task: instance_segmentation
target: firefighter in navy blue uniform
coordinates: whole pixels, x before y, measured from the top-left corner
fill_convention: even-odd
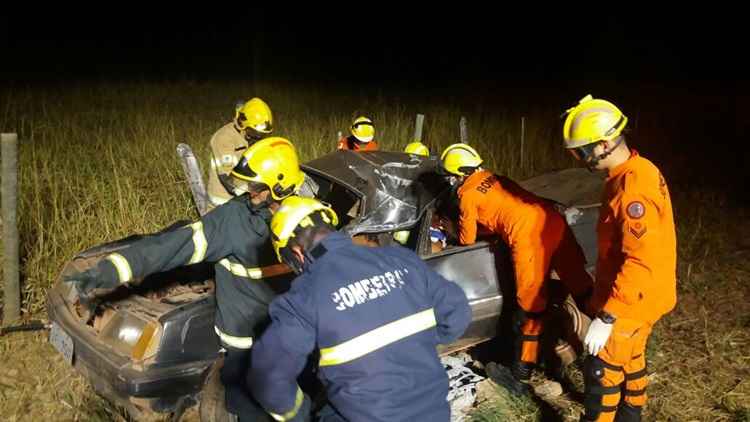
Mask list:
[[[437,344],[454,342],[471,322],[471,310],[463,290],[428,267],[416,254],[400,246],[376,247],[355,246],[347,235],[335,231],[337,216],[330,207],[314,199],[293,196],[284,200],[271,222],[272,239],[279,258],[300,274],[287,293],[276,298],[270,305],[271,324],[254,347],[249,382],[254,396],[276,420],[303,420],[309,402],[295,382],[315,347],[319,348],[319,376],[326,387],[329,403],[320,413],[320,421],[450,421],[450,410],[446,398],[449,386],[447,376],[436,351]]]
[[[246,375],[253,340],[268,321],[267,306],[276,295],[267,285],[252,281],[288,272],[288,268],[278,263],[274,256],[268,226],[273,210],[278,209],[279,201],[297,191],[304,180],[293,145],[286,139],[273,137],[257,142],[246,151],[232,175],[238,190],[244,189],[247,193],[217,207],[198,221],[178,229],[146,237],[134,243],[129,247],[109,255],[90,270],[70,276],[67,280],[75,285],[83,302],[94,300],[96,296],[113,289],[121,284],[136,281],[152,274],[204,261],[215,262],[216,297],[217,307],[214,329],[227,352],[220,377],[226,388],[227,409],[234,414],[265,414],[257,405],[253,405],[245,386]]]

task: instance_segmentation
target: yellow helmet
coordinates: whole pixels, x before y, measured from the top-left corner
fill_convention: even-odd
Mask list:
[[[334,227],[338,225],[338,217],[330,205],[313,198],[301,197],[294,195],[283,200],[279,208],[274,214],[270,223],[272,243],[278,259],[282,263],[282,254],[281,250],[287,246],[289,239],[295,236],[294,232],[299,227],[307,227],[316,225],[313,220],[318,218],[311,218],[314,213],[319,213],[320,220]]]
[[[269,107],[262,99],[255,97],[244,103],[239,103],[236,108],[235,121],[235,126],[245,137],[249,141],[256,141],[272,133],[273,129],[273,119],[271,111]]]
[[[358,140],[365,143],[369,142],[374,138],[375,130],[372,120],[364,116],[360,116],[355,119],[352,124],[351,129],[351,134]]]
[[[563,128],[564,145],[566,149],[578,148],[604,140],[609,141],[618,137],[626,126],[628,119],[616,106],[608,101],[600,99],[595,99],[590,95],[586,95],[577,105],[566,112],[567,116]]]
[[[473,169],[480,166],[483,161],[477,151],[469,145],[462,143],[457,143],[447,147],[441,155],[441,159],[443,167],[448,173],[459,176],[466,176],[468,170]]]
[[[233,169],[230,174],[240,184],[244,183],[246,187],[251,183],[261,184],[270,189],[272,197],[277,200],[281,200],[297,192],[304,182],[304,173],[300,170],[297,154],[293,145],[289,140],[279,137],[270,137],[257,142],[249,147],[243,154],[239,162]]]
[[[410,143],[405,147],[404,152],[411,154],[419,155],[424,156],[429,156],[429,148],[420,141],[415,141]]]

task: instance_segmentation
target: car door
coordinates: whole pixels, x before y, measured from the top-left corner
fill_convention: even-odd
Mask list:
[[[420,240],[418,246],[418,251],[426,263],[445,278],[456,283],[464,290],[472,309],[472,322],[460,339],[449,345],[442,345],[439,349],[442,355],[469,347],[487,340],[495,336],[497,330],[498,320],[502,311],[503,297],[499,274],[506,266],[505,260],[497,258],[497,250],[490,243],[482,241],[468,246],[454,246],[432,254],[430,247],[429,230],[432,217],[432,210],[428,210],[420,225]]]

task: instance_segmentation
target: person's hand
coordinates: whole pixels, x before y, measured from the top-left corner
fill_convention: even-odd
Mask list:
[[[590,325],[584,341],[585,346],[591,355],[595,356],[602,350],[611,334],[613,327],[613,323],[607,323],[598,317],[592,321]]]
[[[94,294],[94,290],[100,287],[101,280],[98,269],[95,267],[88,270],[68,275],[63,277],[63,282],[72,284],[75,290],[78,301],[81,307],[81,317],[88,323],[93,318],[100,299]]]
[[[64,282],[72,284],[80,298],[89,299],[92,295],[93,290],[99,287],[100,279],[98,270],[94,267],[85,271],[74,273],[63,277]]]

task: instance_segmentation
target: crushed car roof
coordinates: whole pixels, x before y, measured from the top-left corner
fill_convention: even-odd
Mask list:
[[[380,232],[406,229],[417,223],[425,210],[449,185],[444,177],[438,174],[439,160],[435,157],[423,157],[399,152],[377,151],[358,152],[346,151],[337,151],[307,162],[302,166],[304,171],[319,175],[343,185],[359,194],[361,201],[359,216],[344,229],[351,234]]]

